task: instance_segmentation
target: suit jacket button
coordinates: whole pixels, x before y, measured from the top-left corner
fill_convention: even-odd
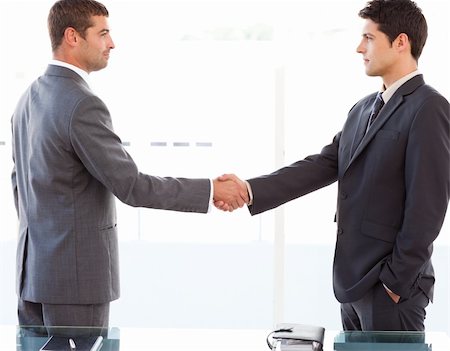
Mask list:
[[[338,228],[337,233],[339,235],[343,234],[343,229],[342,228]]]
[[[349,196],[345,193],[340,193],[340,197],[341,199],[345,199]]]

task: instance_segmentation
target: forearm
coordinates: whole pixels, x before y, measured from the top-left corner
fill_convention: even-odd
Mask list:
[[[79,104],[73,116],[69,133],[70,141],[75,154],[82,164],[78,164],[75,158],[74,162],[80,170],[77,174],[80,178],[87,177],[87,172],[120,200],[125,203],[132,206],[188,212],[199,212],[206,213],[208,210],[211,187],[209,179],[193,179],[153,176],[139,172],[137,165],[123,146],[120,139],[114,132],[110,116],[106,107],[97,97],[89,97]],[[78,183],[83,184],[84,179],[78,179]],[[99,184],[92,182],[92,188]]]
[[[338,176],[338,167],[337,160],[340,133],[334,139],[332,143],[324,147],[320,154],[309,156],[304,159],[290,165],[282,168],[270,174],[247,180],[250,185],[253,197],[252,205],[249,208],[252,215],[267,211],[294,199],[326,186],[336,181]]]

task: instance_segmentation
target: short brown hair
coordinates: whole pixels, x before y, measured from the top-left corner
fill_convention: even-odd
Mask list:
[[[427,23],[421,9],[417,6],[415,2],[410,0],[372,0],[367,3],[366,7],[359,12],[359,16],[365,19],[369,19],[378,24],[378,29],[382,32],[387,35],[391,43],[397,38],[400,33],[406,33],[411,44],[411,55],[418,61],[426,41],[428,32],[427,27]]]
[[[104,5],[94,0],[60,0],[55,3],[50,10],[48,17],[48,27],[52,50],[55,51],[60,45],[64,36],[64,31],[69,27],[73,28],[84,38],[87,29],[93,25],[91,18],[93,16],[103,16],[108,17],[109,15],[108,11]]]

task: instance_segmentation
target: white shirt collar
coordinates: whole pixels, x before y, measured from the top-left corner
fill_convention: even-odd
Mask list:
[[[417,75],[421,74],[420,70],[416,70],[404,76],[392,84],[389,88],[384,90],[384,86],[383,85],[382,93],[382,97],[385,104],[389,101],[389,100],[400,87],[409,80]]]
[[[64,67],[72,70],[76,73],[81,76],[86,83],[89,83],[89,76],[87,72],[83,70],[78,67],[63,61],[52,59],[50,62],[51,65],[54,65]]]

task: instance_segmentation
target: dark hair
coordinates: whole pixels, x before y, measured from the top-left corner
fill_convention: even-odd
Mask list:
[[[84,38],[87,29],[93,25],[91,18],[93,16],[103,16],[108,17],[109,13],[104,5],[94,0],[60,0],[55,3],[50,10],[48,17],[48,27],[52,50],[55,51],[61,44],[66,28],[71,27],[73,28]]]
[[[422,13],[422,10],[417,6],[415,2],[408,0],[372,0],[367,3],[366,7],[359,12],[359,16],[365,19],[369,19],[378,24],[378,29],[387,35],[391,43],[397,38],[399,34],[404,33],[407,35],[411,44],[411,53],[417,62],[427,39],[427,25],[426,20]]]

